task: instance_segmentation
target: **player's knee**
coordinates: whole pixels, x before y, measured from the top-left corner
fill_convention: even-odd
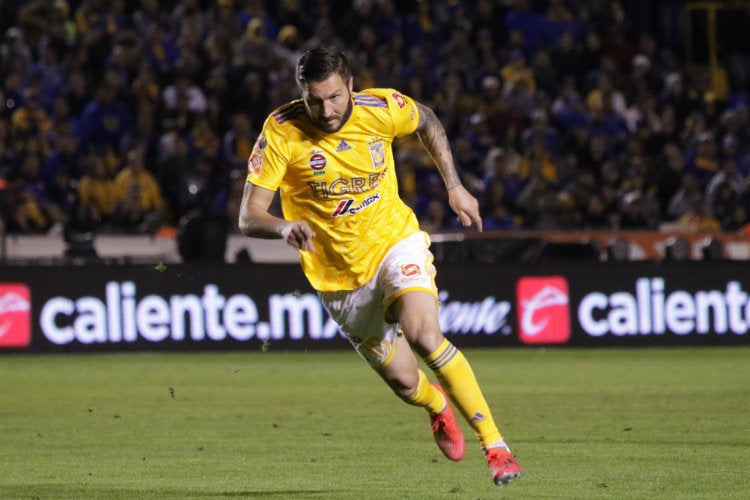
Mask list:
[[[395,380],[388,381],[388,384],[395,394],[400,398],[408,403],[417,391],[419,382],[419,378],[417,374],[413,374],[415,375],[406,377],[402,376]]]
[[[445,338],[441,331],[439,329],[431,327],[424,327],[426,328],[417,329],[406,336],[413,350],[422,358],[432,353],[440,347]]]

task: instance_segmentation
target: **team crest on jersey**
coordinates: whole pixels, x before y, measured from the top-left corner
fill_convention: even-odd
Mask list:
[[[375,140],[369,144],[369,149],[372,162],[374,168],[379,169],[385,165],[385,148],[384,144],[382,140]]]

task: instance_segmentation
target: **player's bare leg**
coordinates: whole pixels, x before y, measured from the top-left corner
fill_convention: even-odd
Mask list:
[[[397,299],[392,309],[398,319],[408,343],[434,373],[451,400],[475,432],[485,453],[495,483],[499,485],[509,482],[520,475],[520,468],[511,455],[496,425],[469,363],[460,351],[444,337],[440,330],[437,311],[438,305],[437,301],[431,294],[424,292],[409,292]]]
[[[438,446],[447,458],[456,461],[463,459],[465,454],[465,442],[463,434],[457,422],[447,397],[441,387],[436,384],[430,384],[424,372],[418,368],[416,359],[409,344],[402,335],[398,335],[389,357],[385,363],[376,370],[396,394],[403,400],[411,405],[424,407],[429,415],[433,435]]]

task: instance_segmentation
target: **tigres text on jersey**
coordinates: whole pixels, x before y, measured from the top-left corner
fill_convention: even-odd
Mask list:
[[[392,148],[392,139],[413,133],[419,122],[418,109],[413,100],[393,89],[370,89],[352,94],[353,112],[338,132],[327,134],[316,128],[308,118],[302,100],[296,100],[280,107],[270,114],[248,160],[248,182],[273,191],[279,190],[284,219],[307,221],[315,232],[314,251],[301,251],[302,268],[314,289],[321,291],[353,290],[373,278],[379,264],[391,246],[419,229],[415,214],[399,197]]]

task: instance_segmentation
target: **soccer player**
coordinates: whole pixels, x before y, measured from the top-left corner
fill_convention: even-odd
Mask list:
[[[248,171],[239,218],[240,230],[248,237],[281,238],[300,252],[303,271],[330,314],[357,351],[403,402],[426,409],[436,443],[449,460],[460,461],[465,455],[464,437],[451,408],[449,398],[477,435],[495,484],[501,486],[520,476],[520,468],[510,452],[497,427],[467,359],[440,331],[435,271],[428,235],[420,230],[415,214],[399,197],[392,147],[393,138],[416,133],[438,168],[448,191],[449,203],[463,225],[483,229],[477,200],[464,188],[456,172],[445,130],[432,110],[393,89],[374,88],[353,93],[353,77],[344,53],[324,44],[307,50],[297,62],[295,78],[302,97],[278,108],[269,115],[248,159]],[[280,190],[283,219],[268,212],[276,191]],[[440,383],[431,384],[417,363],[415,353],[422,358]]]

